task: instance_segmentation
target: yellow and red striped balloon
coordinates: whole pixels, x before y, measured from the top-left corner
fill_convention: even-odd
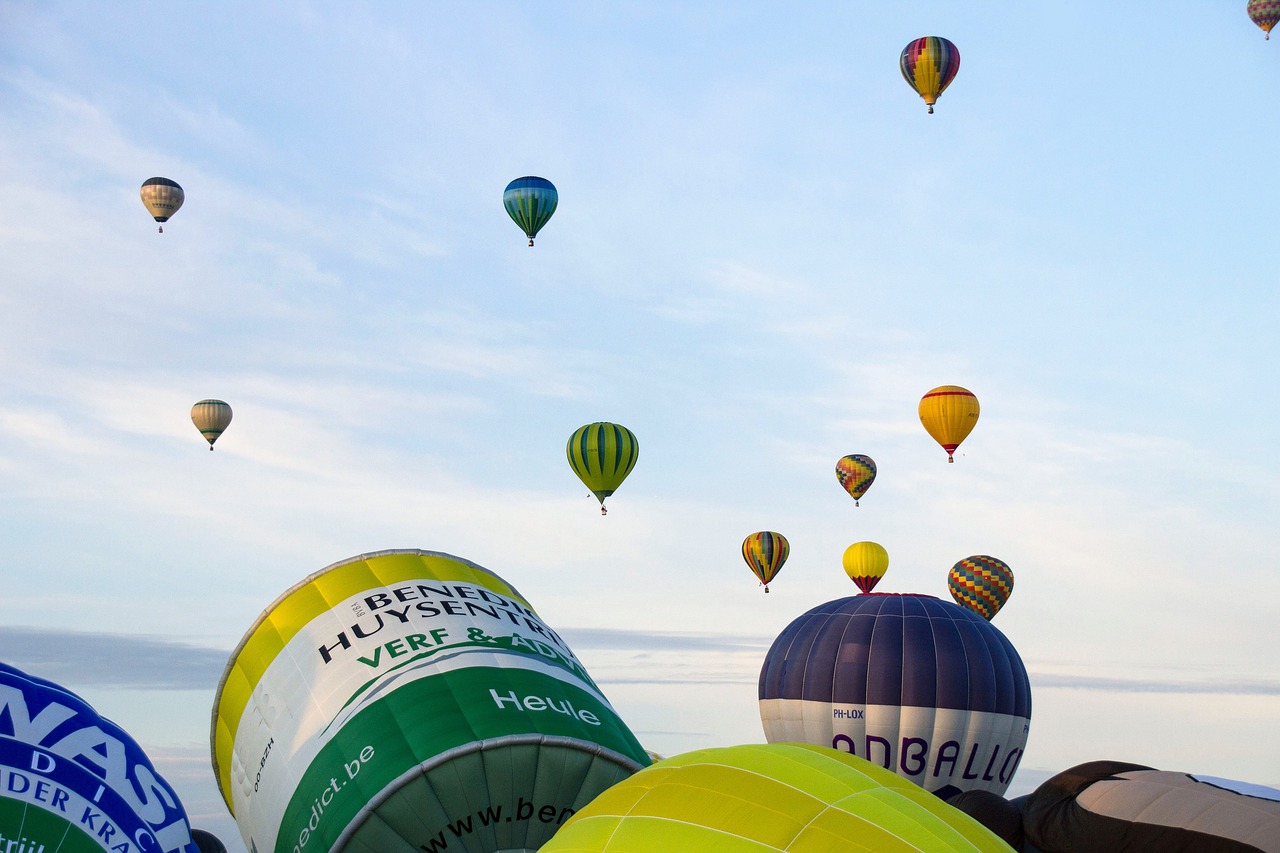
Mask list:
[[[778,573],[789,556],[789,542],[782,534],[770,531],[760,531],[745,537],[742,546],[743,558],[768,592],[768,585]]]
[[[931,115],[934,111],[933,105],[956,76],[960,63],[960,55],[955,45],[947,39],[934,36],[926,36],[913,41],[904,48],[900,57],[900,69],[905,80],[924,100]]]
[[[973,610],[990,621],[1007,601],[1011,594],[1014,583],[1014,575],[1009,566],[999,559],[985,555],[974,555],[957,562],[948,573],[948,590],[957,603]]]
[[[948,462],[954,462],[953,453],[975,426],[980,413],[980,407],[977,398],[971,391],[956,385],[944,385],[932,389],[923,396],[918,407],[918,414],[925,429],[948,453]]]

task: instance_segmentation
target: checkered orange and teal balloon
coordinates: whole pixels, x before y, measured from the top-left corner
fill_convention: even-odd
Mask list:
[[[1265,38],[1269,40],[1269,35],[1271,31],[1280,20],[1280,0],[1250,0],[1247,4],[1247,12],[1251,20],[1266,33]]]
[[[743,558],[765,588],[765,593],[769,592],[768,585],[779,572],[789,555],[789,542],[782,534],[770,531],[760,531],[745,537],[742,546]]]
[[[956,602],[975,611],[986,619],[991,620],[1007,601],[1013,589],[1014,576],[1009,566],[999,559],[985,555],[974,555],[961,560],[954,565],[948,573],[948,590]]]
[[[905,80],[924,100],[931,115],[934,111],[933,106],[938,98],[956,76],[960,63],[960,55],[955,45],[947,39],[934,36],[926,36],[914,40],[905,47],[900,56],[900,69]]]
[[[855,500],[855,506],[859,506],[858,501],[867,491],[875,479],[877,471],[876,464],[871,457],[860,454],[851,454],[843,457],[836,462],[836,475],[841,485]]]

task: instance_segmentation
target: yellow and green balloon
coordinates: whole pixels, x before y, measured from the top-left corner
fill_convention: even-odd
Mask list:
[[[624,426],[607,422],[596,422],[579,427],[567,441],[566,452],[570,467],[600,502],[602,515],[607,514],[604,502],[621,484],[633,469],[638,458],[638,442],[634,434]]]
[[[877,851],[881,853],[1007,853],[1009,847],[977,821],[921,787],[863,759],[829,748],[793,742],[710,748],[673,756],[618,782],[574,815],[542,849],[542,853],[670,853],[674,851],[715,851],[719,853],[828,853],[832,851]]]

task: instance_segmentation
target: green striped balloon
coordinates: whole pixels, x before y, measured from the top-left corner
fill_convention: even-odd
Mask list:
[[[602,515],[608,513],[603,502],[619,487],[635,466],[638,456],[638,441],[630,430],[620,425],[607,422],[596,422],[579,427],[569,439],[566,450],[568,461],[574,472],[600,501]]]
[[[504,207],[511,218],[524,232],[529,239],[529,246],[534,246],[534,238],[555,212],[558,205],[558,193],[554,185],[544,178],[533,176],[525,176],[511,181],[504,190],[503,201]]]

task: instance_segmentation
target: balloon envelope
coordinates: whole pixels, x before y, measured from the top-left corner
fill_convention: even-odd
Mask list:
[[[529,239],[529,245],[534,246],[534,238],[555,212],[558,205],[558,194],[554,185],[544,178],[533,176],[526,176],[511,181],[504,190],[503,199],[504,207],[511,218],[524,232]]]
[[[953,453],[976,425],[980,412],[980,407],[976,396],[967,389],[953,385],[944,385],[932,389],[923,396],[918,407],[919,417],[928,434],[946,450],[949,462],[953,462]]]
[[[809,744],[755,744],[705,749],[668,758],[614,785],[577,813],[541,851],[547,853],[663,853],[705,851],[720,853],[829,853],[835,851],[998,853],[1009,849],[979,823],[916,786],[861,759]]]
[[[60,686],[0,662],[0,839],[6,853],[98,853],[109,850],[200,853],[176,792],[157,772],[136,741],[111,721],[105,719],[77,695]]]
[[[844,552],[842,562],[845,572],[863,593],[870,593],[887,572],[889,561],[888,553],[882,546],[874,542],[864,541],[851,544]]]
[[[855,505],[858,505],[858,501],[866,492],[875,480],[877,469],[874,461],[868,456],[860,454],[853,454],[842,457],[836,464],[836,475],[841,485],[855,500]]]
[[[743,557],[752,571],[757,576],[767,592],[769,583],[778,573],[789,556],[789,542],[782,534],[770,531],[760,531],[747,536],[744,540],[742,546]]]
[[[905,80],[923,99],[928,106],[928,113],[934,113],[933,106],[940,95],[950,84],[957,74],[960,63],[959,52],[953,43],[942,37],[928,36],[911,41],[903,50],[900,56],[900,70]]]
[[[214,774],[250,850],[401,851],[415,850],[535,851],[576,811],[609,786],[650,763],[647,754],[558,635],[540,619],[527,600],[502,578],[471,562],[433,551],[384,551],[337,563],[296,584],[261,615],[233,653],[217,691],[212,738]]]
[[[567,443],[566,452],[569,463],[574,472],[598,499],[604,512],[604,502],[621,484],[633,469],[638,458],[638,441],[630,430],[620,425],[606,422],[598,422],[582,426],[573,433]]]
[[[191,418],[194,424],[208,442],[212,451],[214,444],[231,422],[233,415],[231,407],[224,401],[213,399],[205,399],[194,404],[191,411]]]
[[[1269,34],[1280,19],[1280,0],[1250,0],[1247,4],[1247,12],[1251,20],[1265,32],[1265,39],[1269,39]]]
[[[1191,773],[1164,771],[1128,762],[1101,760],[1077,765],[1048,779],[1032,793],[1015,801],[1021,807],[1026,840],[1041,849],[1077,853],[1108,850],[1159,851],[1163,853],[1203,853],[1207,851],[1262,851],[1280,853],[1280,789]]]
[[[1026,670],[1014,647],[1000,631],[972,611],[930,596],[873,593],[829,601],[796,618],[774,641],[764,661],[759,681],[760,713],[768,742],[800,741],[852,752],[935,792],[981,789],[1003,794],[1019,765],[1027,739],[1031,712],[1031,690]]]
[[[973,610],[987,620],[992,619],[1008,600],[1014,585],[1013,572],[1007,564],[996,558],[985,555],[974,555],[957,562],[948,573],[948,589],[953,599],[958,603]]]
[[[141,201],[157,223],[165,223],[183,204],[186,197],[180,185],[170,179],[161,177],[151,177],[143,183],[140,190]]]

